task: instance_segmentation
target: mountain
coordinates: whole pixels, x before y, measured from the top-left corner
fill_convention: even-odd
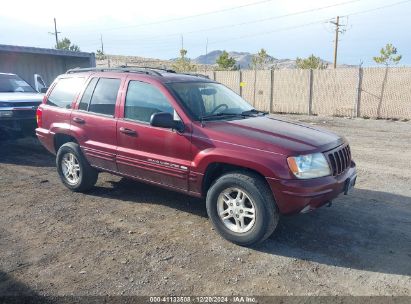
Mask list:
[[[137,67],[146,66],[164,68],[172,69],[176,59],[165,60],[163,59],[148,58],[135,56],[113,55],[107,55],[108,58],[101,60],[96,60],[97,67],[115,67],[122,66]],[[205,55],[198,56],[197,58],[191,59],[191,62],[196,65],[198,71],[206,70],[210,70],[216,67],[216,61],[223,51],[219,50],[214,50]],[[267,58],[267,62],[264,66],[264,69],[296,69],[296,64],[294,59],[278,59],[268,55]],[[233,51],[228,54],[234,58],[241,69],[249,69],[254,55],[248,52],[239,52]],[[332,63],[322,60],[324,63],[328,63],[328,67],[332,69]],[[342,64],[337,67],[353,67],[353,66]]]
[[[234,58],[241,69],[247,69],[250,67],[254,54],[252,54],[248,52],[244,52],[230,51],[232,52],[228,52],[230,57]],[[215,50],[210,52],[206,55],[202,55],[194,59],[193,60],[194,63],[201,64],[208,64],[212,65],[216,63],[217,58],[224,52],[220,50]],[[267,57],[267,64],[270,65],[279,60],[269,55]]]
[[[296,63],[294,59],[278,59],[272,56],[268,55],[267,57],[267,61],[264,65],[264,69],[276,68],[279,69],[292,69],[296,68]],[[229,56],[234,58],[241,69],[249,69],[252,62],[252,58],[256,55],[248,52],[242,52],[233,51],[229,52]],[[214,65],[216,61],[223,51],[219,50],[215,50],[210,52],[206,55],[202,55],[192,60],[195,64],[203,64]],[[323,63],[327,63],[330,67],[332,63],[322,60]],[[347,65],[339,65],[341,66],[345,66]]]

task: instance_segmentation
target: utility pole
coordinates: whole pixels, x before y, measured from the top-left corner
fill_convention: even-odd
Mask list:
[[[100,38],[101,42],[101,50],[104,55],[104,46],[103,42],[102,33]]]
[[[339,39],[339,35],[340,33],[342,34],[346,31],[345,26],[346,28],[347,24],[341,24],[340,21],[340,16],[338,16],[337,15],[335,23],[334,21],[331,21],[329,22],[335,26],[335,34],[334,53],[334,62],[333,64],[334,70],[337,66],[338,48]]]
[[[336,22],[331,22],[333,21],[329,22],[333,24],[336,26],[335,31],[335,36],[334,53],[334,61],[333,65],[334,69],[336,69],[337,63],[338,44],[339,34],[339,29],[340,25],[339,20],[339,16],[336,17]]]
[[[184,44],[183,35],[181,35],[181,49],[184,49]]]
[[[49,32],[49,34],[54,35],[55,35],[56,46],[57,48],[58,42],[58,34],[62,32],[58,32],[57,29],[56,18],[54,18],[54,32]]]
[[[208,54],[208,38],[206,38],[206,46],[205,50],[206,52],[205,57],[206,55],[205,62],[205,71],[207,71],[207,66],[208,62],[207,64]]]

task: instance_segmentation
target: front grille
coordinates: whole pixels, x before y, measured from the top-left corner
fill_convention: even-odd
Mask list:
[[[7,102],[7,106],[10,107],[37,107],[39,106],[41,102]]]
[[[351,163],[351,153],[349,145],[344,145],[332,150],[325,153],[327,155],[329,162],[331,166],[333,176],[339,175],[343,173],[346,169],[350,167]]]
[[[36,114],[36,110],[14,110],[13,113],[13,118],[20,118],[22,119],[27,118],[31,118],[35,119]]]

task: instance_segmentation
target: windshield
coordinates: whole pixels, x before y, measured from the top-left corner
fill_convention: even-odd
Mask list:
[[[8,75],[0,74],[0,92],[35,92],[35,90],[26,82],[18,76],[16,75]]]
[[[224,116],[224,114],[228,114],[241,115],[243,112],[252,110],[254,108],[238,95],[223,85],[216,83],[208,83],[187,82],[183,83],[171,83],[167,85],[178,97],[185,107],[196,120],[200,120],[205,117],[213,116],[222,118],[230,116]]]

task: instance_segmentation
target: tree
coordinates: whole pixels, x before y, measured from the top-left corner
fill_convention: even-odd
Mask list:
[[[192,64],[190,59],[185,57],[187,54],[187,50],[185,49],[180,49],[180,58],[178,58],[172,66],[174,70],[178,71],[179,72],[189,72],[196,71],[196,66]]]
[[[97,60],[102,60],[106,59],[106,55],[105,54],[102,50],[98,49],[96,52],[96,56]]]
[[[56,49],[67,50],[71,51],[80,52],[80,48],[76,45],[71,43],[71,41],[67,38],[66,37],[63,39],[58,41],[57,45],[55,47]]]
[[[377,111],[377,117],[381,117],[382,106],[384,97],[386,84],[388,79],[388,74],[389,66],[394,64],[398,64],[402,57],[401,55],[397,55],[397,49],[391,44],[386,44],[386,46],[380,50],[380,56],[373,57],[373,60],[378,64],[386,65],[385,66],[385,70],[384,77],[382,82],[381,91],[379,97],[379,101]]]
[[[228,52],[226,52],[225,49],[217,59],[216,62],[218,64],[218,68],[222,70],[235,70],[236,68],[236,60],[233,58],[229,56]]]
[[[306,58],[301,58],[297,57],[296,60],[296,64],[298,68],[303,69],[326,69],[328,66],[328,64],[322,61],[320,57],[317,57],[312,54],[312,55]]]
[[[401,55],[397,55],[397,48],[395,47],[391,44],[386,44],[386,46],[380,50],[380,56],[373,57],[373,60],[378,64],[382,64],[388,67],[389,66],[393,64],[398,64],[402,57]]]
[[[258,53],[253,56],[251,64],[251,68],[256,69],[254,70],[260,69],[264,69],[265,66],[270,60],[266,51],[263,47]]]

